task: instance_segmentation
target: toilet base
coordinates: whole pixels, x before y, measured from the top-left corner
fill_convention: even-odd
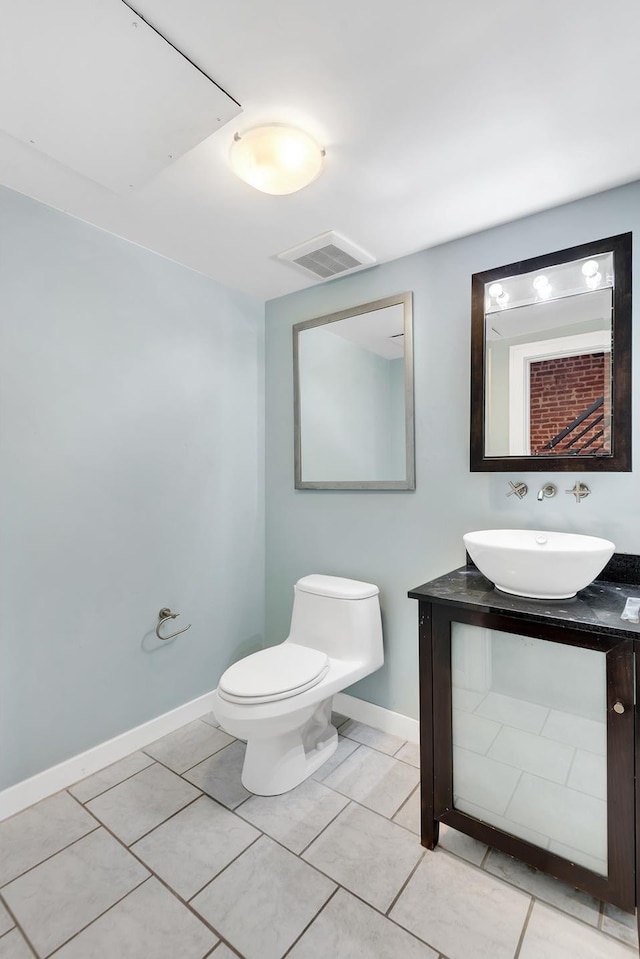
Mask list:
[[[264,796],[278,795],[293,789],[316,771],[336,751],[338,740],[337,731],[330,722],[331,702],[330,698],[320,704],[306,724],[301,727],[272,738],[249,738],[241,778],[243,786],[252,793]]]

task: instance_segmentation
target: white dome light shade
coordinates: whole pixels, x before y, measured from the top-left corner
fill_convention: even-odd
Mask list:
[[[231,167],[238,177],[262,192],[274,195],[282,195],[296,192],[314,181],[321,171],[325,151],[306,132],[276,123],[252,129],[241,135],[235,135],[230,154]]]

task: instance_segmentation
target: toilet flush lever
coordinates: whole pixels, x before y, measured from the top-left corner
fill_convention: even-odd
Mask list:
[[[176,618],[181,614],[172,612],[169,608],[162,608],[158,614],[158,622],[155,630],[157,638],[163,641],[170,640],[191,628],[191,624],[177,631],[166,636],[161,634],[160,631],[161,627],[168,621]]]

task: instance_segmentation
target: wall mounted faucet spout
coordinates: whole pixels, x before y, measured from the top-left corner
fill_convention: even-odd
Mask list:
[[[551,498],[556,495],[557,491],[557,487],[551,483],[547,483],[541,487],[537,495],[537,500],[541,501],[545,498]]]

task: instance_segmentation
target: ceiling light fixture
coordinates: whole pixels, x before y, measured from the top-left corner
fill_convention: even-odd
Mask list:
[[[321,172],[325,152],[309,134],[295,128],[279,124],[269,124],[248,131],[242,134],[235,134],[230,153],[230,165],[238,177],[262,192],[274,195],[283,195],[296,192],[311,183]]]

